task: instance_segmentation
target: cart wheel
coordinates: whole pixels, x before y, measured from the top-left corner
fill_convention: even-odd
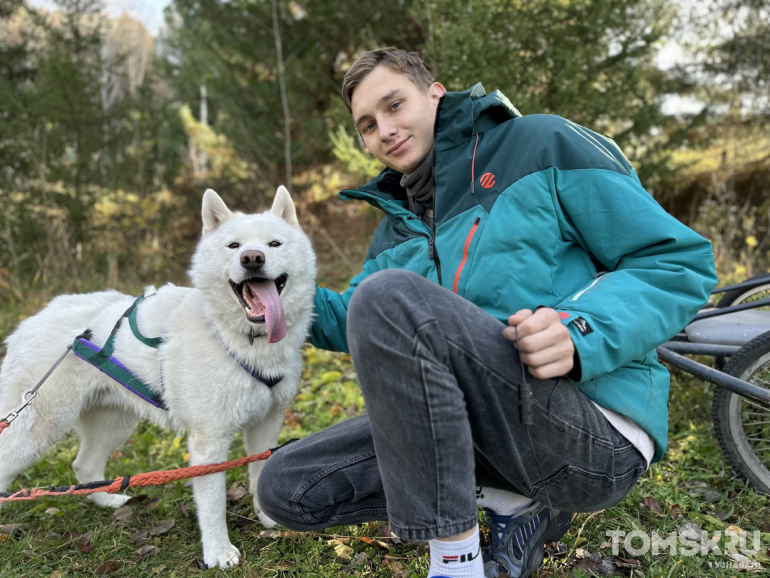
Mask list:
[[[766,272],[752,277],[745,281],[750,281],[764,277],[768,279],[768,283],[749,289],[738,288],[725,292],[719,302],[717,303],[716,308],[723,308],[734,305],[770,298],[770,278]],[[722,371],[727,362],[727,358],[717,356],[716,361],[717,367]],[[770,310],[770,307],[761,307],[762,310]]]
[[[717,438],[722,450],[736,474],[745,479],[758,491],[770,494],[770,415],[769,409],[721,387],[717,387],[713,399],[713,419]],[[766,389],[770,388],[770,331],[751,340],[732,356],[723,371],[728,374]]]

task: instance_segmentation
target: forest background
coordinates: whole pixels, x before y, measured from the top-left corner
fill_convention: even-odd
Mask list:
[[[111,19],[100,0],[52,0],[46,11],[23,0],[0,0],[0,339],[58,294],[115,288],[135,295],[147,284],[190,284],[185,272],[200,230],[200,201],[205,188],[215,188],[231,207],[247,212],[267,209],[278,184],[289,187],[319,259],[318,284],[340,290],[360,270],[368,242],[382,215],[364,203],[342,202],[336,192],[371,178],[383,168],[365,150],[338,95],[344,73],[362,51],[392,45],[419,52],[448,90],[463,90],[480,81],[488,92],[499,88],[523,114],[558,114],[614,139],[634,165],[645,188],[667,211],[712,241],[722,285],[768,270],[770,231],[770,0],[201,0],[173,0],[165,11],[166,24],[155,37],[129,15]],[[356,379],[345,359],[305,352],[311,366],[306,383],[313,391],[337,378],[345,402],[314,406],[303,426],[300,410],[286,419],[303,433],[364,410],[348,387]],[[680,56],[665,63],[659,56],[674,42]]]

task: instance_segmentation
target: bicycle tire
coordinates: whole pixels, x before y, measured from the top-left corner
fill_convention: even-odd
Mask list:
[[[740,478],[747,480],[752,487],[765,494],[770,494],[770,442],[766,443],[767,447],[755,448],[751,441],[761,441],[766,436],[770,436],[770,410],[724,388],[717,387],[713,397],[712,415],[717,439],[722,450],[733,470]],[[770,385],[770,351],[770,332],[766,332],[751,340],[732,356],[723,371],[728,374],[768,389]],[[764,461],[757,451],[765,456]],[[758,431],[760,437],[753,437]]]

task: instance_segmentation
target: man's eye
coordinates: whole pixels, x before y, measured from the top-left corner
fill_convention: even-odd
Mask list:
[[[241,247],[239,246],[241,245],[237,242],[233,242],[228,245],[229,248],[234,249]]]

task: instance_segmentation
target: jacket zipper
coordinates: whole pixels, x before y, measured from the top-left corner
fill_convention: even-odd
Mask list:
[[[438,124],[440,108],[445,97],[442,95],[437,105],[434,122],[433,139],[434,143],[433,150],[433,165],[434,169],[433,174],[434,185],[433,206],[432,238],[429,239],[429,257],[436,263],[438,280],[439,285],[443,285],[441,271],[440,260],[435,242],[436,234],[436,200],[437,190],[435,174],[436,172],[436,141]]]
[[[462,260],[456,272],[452,291],[456,294],[461,274],[466,263],[469,251],[470,245],[480,222],[480,217],[477,217],[467,237],[465,242]]]

